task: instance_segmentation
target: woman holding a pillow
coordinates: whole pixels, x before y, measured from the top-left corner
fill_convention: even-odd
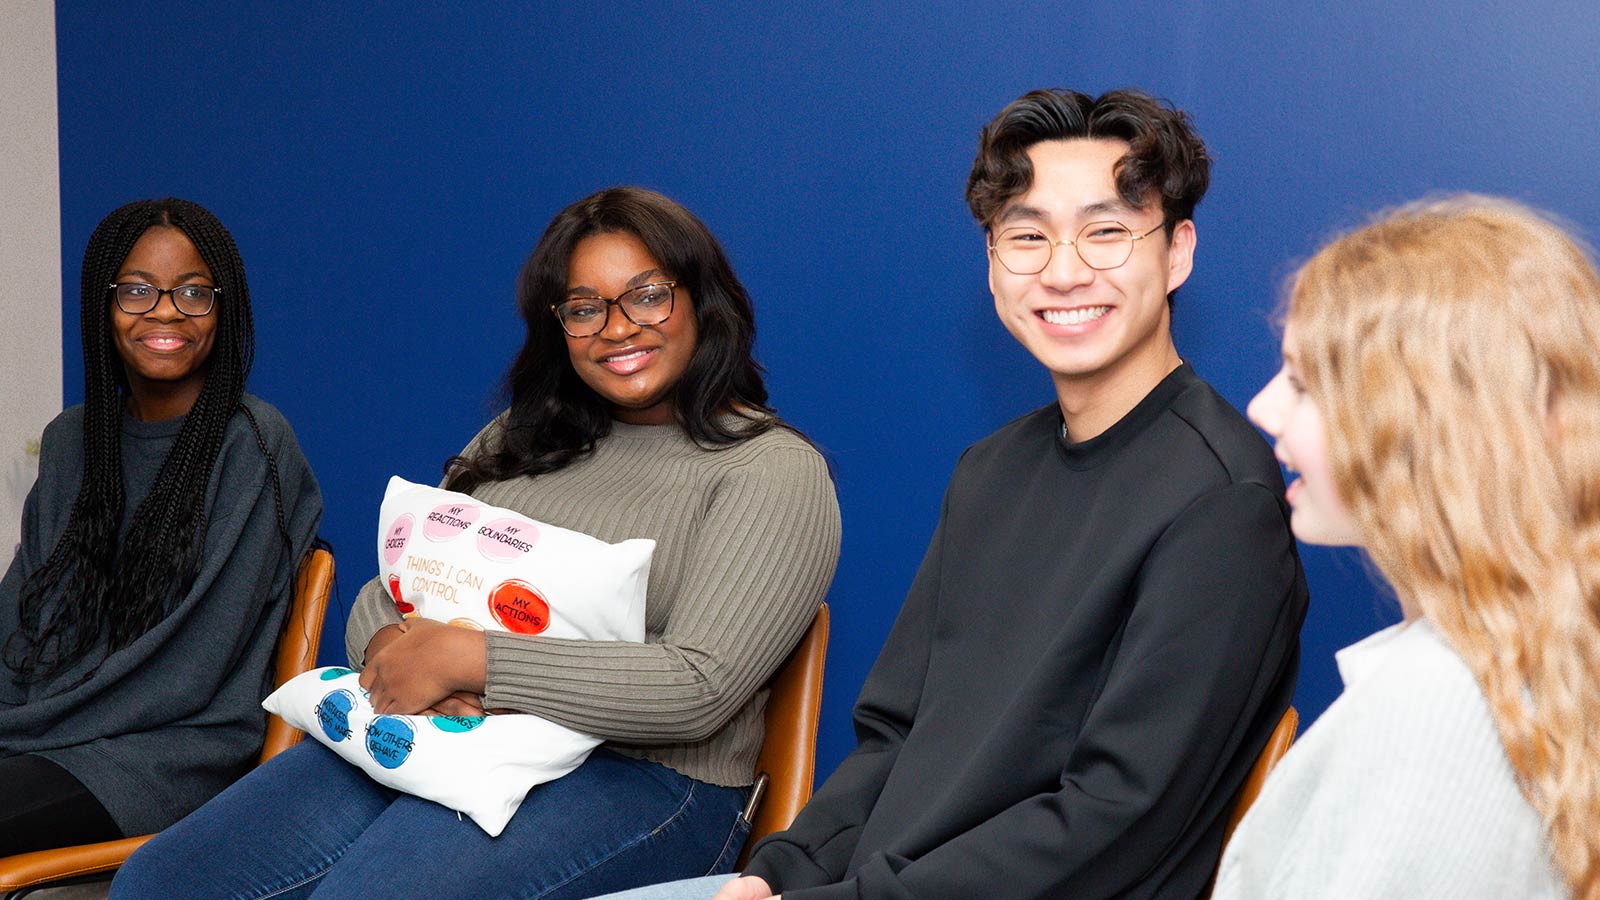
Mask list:
[[[49,423],[41,440],[39,474],[24,507],[20,542],[0,588],[0,856],[159,831],[199,806],[252,765],[260,751],[266,717],[260,710],[299,561],[312,541],[323,511],[317,484],[284,416],[243,389],[253,350],[251,306],[243,266],[231,235],[210,212],[185,200],[131,202],[106,216],[88,240],[80,287],[86,399]]]
[[[529,713],[605,741],[584,763],[563,778],[534,787],[497,838],[442,806],[384,788],[316,742],[302,742],[142,849],[119,876],[113,896],[218,897],[538,898],[576,900],[628,887],[731,869],[749,827],[741,815],[763,737],[764,683],[804,632],[830,583],[839,547],[840,516],[826,464],[812,445],[773,414],[753,351],[754,325],[750,301],[715,239],[697,218],[669,198],[639,188],[614,188],[573,203],[554,218],[518,278],[518,301],[528,336],[508,375],[511,406],[448,462],[445,486],[481,502],[610,542],[652,538],[643,643],[568,639],[461,628],[421,618],[404,619],[386,584],[376,578],[362,589],[347,630],[347,648],[375,712],[395,715]]]

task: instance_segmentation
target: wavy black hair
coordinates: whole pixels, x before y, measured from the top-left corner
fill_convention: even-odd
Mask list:
[[[1168,238],[1177,224],[1192,217],[1209,184],[1210,156],[1187,114],[1137,89],[1113,90],[1095,98],[1080,92],[1055,89],[1030,91],[1007,105],[981,132],[979,149],[965,191],[970,211],[987,232],[1008,201],[1030,190],[1033,174],[1027,150],[1041,141],[1080,138],[1121,140],[1129,144],[1129,152],[1116,164],[1115,179],[1121,201],[1142,209],[1153,195],[1160,200]]]
[[[246,415],[264,453],[267,449],[252,415],[240,402],[254,349],[252,316],[244,268],[232,236],[210,212],[188,200],[139,200],[116,209],[97,225],[87,244],[81,278],[81,319],[85,388],[82,442],[83,476],[68,523],[44,564],[25,577],[20,598],[20,627],[5,643],[4,660],[19,683],[44,681],[101,648],[106,655],[128,646],[161,621],[187,592],[197,572],[204,537],[206,491],[229,422],[237,409]],[[128,378],[112,339],[109,286],[138,238],[153,227],[175,227],[194,243],[221,291],[212,315],[218,316],[216,339],[206,365],[204,384],[145,497],[133,513],[126,534],[118,540],[125,507],[120,437]],[[288,545],[275,463],[266,453],[272,472],[280,535]]]
[[[566,298],[569,261],[578,242],[597,233],[626,233],[639,239],[663,270],[690,292],[698,335],[691,361],[673,393],[675,418],[693,440],[705,447],[726,446],[755,436],[780,423],[768,404],[762,369],[753,356],[755,326],[751,302],[719,243],[704,224],[680,204],[652,190],[625,186],[603,190],[570,204],[552,220],[518,276],[517,303],[527,329],[526,340],[504,379],[511,404],[500,439],[469,456],[455,456],[446,461],[447,487],[466,492],[485,482],[557,471],[588,452],[613,429],[609,405],[580,379],[570,362],[563,331],[550,308]]]

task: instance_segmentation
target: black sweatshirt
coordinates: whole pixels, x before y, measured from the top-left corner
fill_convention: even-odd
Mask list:
[[[1183,364],[1106,433],[1074,445],[1063,441],[1061,412],[1053,404],[1010,423],[963,454],[946,494],[939,527],[883,650],[868,677],[853,713],[859,743],[788,829],[761,842],[744,873],[763,877],[788,900],[955,898],[1177,898],[1201,896],[1220,855],[1222,832],[1236,792],[1293,694],[1307,590],[1290,531],[1281,475],[1268,447],[1242,416]]]

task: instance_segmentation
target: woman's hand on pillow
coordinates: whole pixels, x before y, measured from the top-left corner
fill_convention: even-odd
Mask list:
[[[374,651],[370,644],[366,666],[360,676],[360,685],[369,692],[373,709],[380,714],[417,714],[436,706],[458,691],[476,695],[485,690],[486,645],[482,632],[451,626],[418,617],[396,627],[398,634],[388,639]]]
[[[408,623],[403,621],[400,623],[388,625],[380,629],[371,637],[364,653],[363,664],[373,659],[382,648],[397,638],[408,629]]]
[[[464,691],[455,691],[421,713],[425,715],[462,717],[475,717],[485,715],[481,696]]]

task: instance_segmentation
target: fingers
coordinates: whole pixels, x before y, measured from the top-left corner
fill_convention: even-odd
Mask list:
[[[433,714],[469,717],[484,715],[481,697],[486,663],[486,647],[481,637],[467,631],[429,620],[413,619],[381,628],[368,643],[367,662],[357,681],[367,691],[374,713],[402,715],[438,710]]]
[[[764,879],[756,876],[741,876],[726,883],[711,900],[766,900],[773,897],[770,887]]]
[[[485,715],[480,700],[473,695],[458,691],[444,698],[433,705],[432,709],[438,711],[429,714],[462,717],[475,717]]]

